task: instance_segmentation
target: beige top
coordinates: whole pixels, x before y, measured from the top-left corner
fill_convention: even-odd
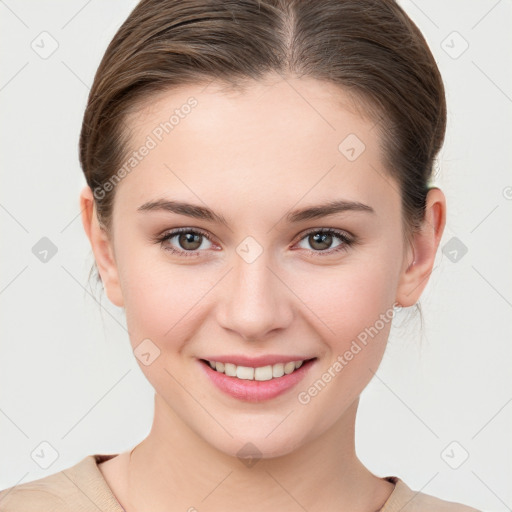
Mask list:
[[[0,511],[7,512],[125,512],[105,480],[97,464],[114,457],[118,454],[94,454],[86,457],[72,467],[34,481],[21,484],[0,491]],[[443,500],[423,493],[411,490],[402,480],[395,476],[385,478],[395,484],[395,489],[379,512],[481,512],[476,509],[457,503]]]

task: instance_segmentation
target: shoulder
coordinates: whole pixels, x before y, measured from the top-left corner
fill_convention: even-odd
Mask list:
[[[0,491],[0,511],[7,512],[88,512],[101,510],[105,512],[124,512],[111,492],[97,465],[101,461],[114,455],[88,455],[75,465],[61,471],[33,481],[16,485]]]
[[[411,490],[398,476],[386,477],[395,484],[395,489],[383,507],[379,512],[477,512],[481,511],[463,504],[451,501],[447,501],[422,492]]]

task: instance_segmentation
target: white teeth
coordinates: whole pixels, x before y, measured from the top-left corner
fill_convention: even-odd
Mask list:
[[[267,366],[255,368],[254,375],[254,380],[262,381],[271,380],[273,376],[272,367],[272,365],[267,365]]]
[[[212,361],[208,361],[211,368],[228,376],[244,380],[250,380],[265,381],[281,377],[286,374],[290,374],[297,369],[301,367],[304,361],[291,361],[285,364],[281,363],[254,368],[250,367],[238,366],[232,363],[225,363]]]
[[[254,368],[249,367],[237,366],[236,373],[236,377],[240,379],[247,380],[254,380]]]
[[[236,369],[237,369],[236,365],[235,365],[231,363],[225,363],[225,367],[224,372],[227,376],[235,377],[236,375]]]
[[[283,363],[279,363],[272,366],[272,374],[275,379],[284,375],[284,365]]]
[[[295,362],[289,362],[284,365],[284,372],[285,374],[289,374],[293,372],[295,369]]]

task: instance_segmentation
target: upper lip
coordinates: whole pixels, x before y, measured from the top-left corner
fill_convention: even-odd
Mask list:
[[[255,357],[250,357],[242,355],[219,355],[213,356],[204,357],[203,359],[210,361],[234,364],[238,366],[253,367],[260,367],[282,363],[287,363],[293,361],[305,361],[309,359],[313,359],[313,357],[306,357],[299,355],[266,355]]]

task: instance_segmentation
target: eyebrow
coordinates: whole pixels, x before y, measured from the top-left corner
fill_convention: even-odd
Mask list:
[[[286,216],[287,223],[294,223],[314,219],[347,211],[355,211],[376,214],[373,208],[360,202],[344,200],[335,200],[323,204],[307,207],[289,212]],[[228,226],[226,219],[209,208],[184,202],[171,200],[160,199],[147,202],[136,209],[141,212],[156,211],[164,211],[204,220],[211,221]]]
[[[290,212],[286,217],[287,221],[291,223],[318,218],[347,211],[351,211],[366,212],[375,214],[374,209],[368,205],[356,201],[340,200],[334,200],[324,204],[308,207]]]

